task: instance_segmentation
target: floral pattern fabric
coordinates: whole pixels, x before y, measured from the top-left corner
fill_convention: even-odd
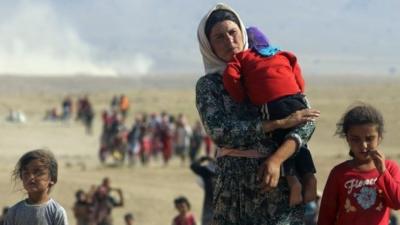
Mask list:
[[[289,191],[286,179],[280,179],[278,187],[267,193],[262,193],[256,178],[258,168],[265,159],[258,159],[242,158],[225,156],[217,159],[217,179],[214,194],[214,216],[213,225],[232,225],[236,224],[245,225],[289,224],[294,225],[303,224],[304,210],[304,205],[289,208]],[[263,132],[259,109],[248,101],[241,103],[235,103],[223,87],[222,76],[218,74],[210,74],[202,77],[198,80],[196,87],[196,105],[205,129],[218,147],[233,148],[243,150],[255,149],[267,155],[271,154],[276,148]],[[298,142],[304,144],[308,141],[314,129],[314,124],[308,123],[295,129],[288,135],[299,139]]]

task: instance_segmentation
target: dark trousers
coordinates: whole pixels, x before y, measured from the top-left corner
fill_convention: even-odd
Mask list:
[[[307,103],[303,94],[296,94],[294,95],[289,95],[265,104],[261,108],[261,112],[264,119],[269,120],[275,120],[282,119],[288,116],[294,112],[303,109],[308,108]],[[299,175],[301,178],[304,174],[311,173],[315,173],[316,171],[310,152],[306,144],[300,147],[298,152],[288,159],[283,163],[283,175]],[[295,128],[290,128],[288,129],[277,129],[271,133],[272,140],[280,146],[283,142],[287,134]]]

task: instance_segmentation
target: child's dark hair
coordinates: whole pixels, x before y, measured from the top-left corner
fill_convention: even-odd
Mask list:
[[[79,202],[81,195],[87,194],[81,189],[78,189],[75,193],[75,197]]]
[[[49,171],[50,180],[53,182],[53,186],[56,182],[57,184],[58,172],[58,164],[52,152],[48,150],[40,149],[36,150],[33,150],[26,153],[20,158],[13,172],[13,177],[15,181],[19,179],[22,179],[22,173],[25,168],[30,162],[34,160],[38,160],[44,164],[47,168]]]
[[[180,204],[186,204],[190,210],[191,206],[188,199],[187,198],[183,196],[180,196],[174,199],[174,205],[176,206]]]
[[[125,221],[130,220],[134,220],[134,215],[131,213],[127,213],[124,215],[124,219]]]
[[[350,128],[355,125],[359,125],[372,124],[376,125],[378,133],[382,139],[384,128],[384,120],[382,115],[376,108],[371,105],[364,103],[358,103],[355,105],[351,106],[349,110],[345,113],[336,125],[337,127],[335,134],[343,138],[346,136]]]

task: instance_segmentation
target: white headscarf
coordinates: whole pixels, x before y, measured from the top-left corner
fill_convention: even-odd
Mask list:
[[[208,19],[212,12],[217,10],[222,9],[232,12],[237,18],[240,24],[240,28],[242,32],[242,34],[244,45],[244,49],[248,49],[248,42],[247,33],[244,25],[238,14],[228,5],[221,3],[219,3],[211,9],[203,18],[198,26],[197,35],[199,43],[200,51],[202,55],[204,65],[206,74],[214,73],[218,73],[222,74],[226,67],[226,62],[222,61],[219,57],[216,56],[212,50],[211,46],[207,37],[205,33],[205,26]]]

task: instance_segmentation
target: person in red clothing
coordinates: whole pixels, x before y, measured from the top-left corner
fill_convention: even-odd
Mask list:
[[[224,87],[228,92],[232,98],[238,102],[242,102],[248,97],[252,103],[259,106],[264,119],[269,120],[278,120],[286,117],[298,110],[310,108],[308,103],[304,95],[304,80],[295,55],[285,51],[281,51],[277,48],[270,45],[266,36],[257,27],[250,27],[246,29],[248,35],[249,49],[238,53],[234,55],[232,60],[228,63],[223,75],[223,79]],[[290,188],[289,202],[291,206],[296,205],[302,202],[310,202],[315,200],[317,188],[315,175],[316,171],[310,152],[307,146],[299,143],[300,149],[298,153],[286,161],[283,165],[283,171],[282,175],[286,177]],[[283,142],[291,129],[279,129],[271,133],[274,143],[271,144],[278,146]],[[315,130],[314,122],[308,122],[313,125]]]
[[[384,129],[384,123],[382,114],[373,106],[365,104],[361,104],[352,107],[344,115],[337,124],[337,134],[346,139],[350,150],[349,154],[352,158],[334,167],[331,171],[326,184],[322,197],[318,221],[318,225],[363,225],[367,224],[382,225],[389,225],[390,209],[400,209],[400,170],[398,164],[394,161],[385,159],[383,152],[379,149]]]
[[[173,219],[172,225],[196,225],[196,223],[194,215],[190,210],[190,204],[187,198],[183,196],[181,196],[174,199],[174,204],[179,214]]]
[[[161,119],[159,131],[160,133],[160,140],[162,145],[161,149],[163,157],[164,166],[167,166],[170,159],[171,159],[172,153],[172,146],[173,136],[171,127],[170,122],[170,115],[166,112],[162,112],[161,115]]]

